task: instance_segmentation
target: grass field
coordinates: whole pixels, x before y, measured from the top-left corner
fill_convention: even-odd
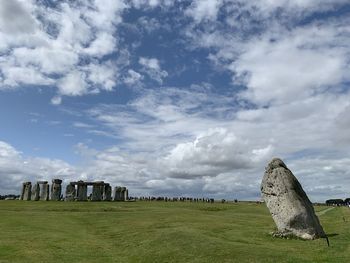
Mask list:
[[[202,203],[128,202],[124,203],[110,202],[94,203],[58,202],[0,201],[0,263],[9,262],[136,262],[350,262],[350,211],[347,207],[335,208],[319,215],[320,220],[330,238],[330,248],[324,239],[308,241],[273,238],[269,233],[274,230],[274,224],[265,205],[252,203],[224,204],[218,203],[212,204]],[[322,211],[328,207],[316,207],[316,211]]]

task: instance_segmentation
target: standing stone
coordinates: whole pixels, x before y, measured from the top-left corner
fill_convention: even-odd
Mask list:
[[[71,184],[68,184],[66,187],[66,195],[65,200],[68,201],[73,201],[75,200],[76,192],[75,185]]]
[[[125,188],[124,195],[124,201],[128,201],[129,199],[128,193],[128,189]]]
[[[105,184],[104,186],[103,199],[105,201],[111,201],[112,199],[112,189],[110,185],[109,184]]]
[[[26,200],[27,201],[31,200],[31,193],[32,187],[31,182],[24,182],[23,185],[23,196],[22,200]]]
[[[91,200],[92,201],[101,201],[103,197],[103,194],[104,182],[95,182],[93,185]]]
[[[122,201],[126,201],[126,187],[122,187],[121,189],[120,196],[120,200]]]
[[[43,182],[41,185],[40,196],[40,200],[44,201],[48,201],[49,199],[49,184],[47,182]]]
[[[22,200],[24,200],[25,184],[26,183],[22,183],[22,187],[20,197],[19,199]]]
[[[77,201],[87,201],[87,187],[86,183],[85,183],[81,181],[80,180],[77,184]]]
[[[62,185],[62,180],[58,179],[54,179],[52,180],[51,191],[51,200],[55,201],[59,201],[61,197],[62,188],[61,183]]]
[[[39,183],[37,183],[32,187],[31,200],[36,201],[38,201],[40,197],[40,187]]]
[[[280,159],[275,158],[267,165],[261,186],[262,196],[268,208],[277,227],[278,231],[277,236],[288,236],[293,235],[305,239],[314,239],[322,237],[327,237],[314,211],[312,204],[296,178],[293,174]]]
[[[122,187],[118,186],[114,188],[113,199],[115,201],[120,201],[122,200],[121,196],[122,197],[121,195]]]

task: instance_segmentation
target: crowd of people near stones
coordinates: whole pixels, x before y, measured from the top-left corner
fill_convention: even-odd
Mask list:
[[[136,197],[133,199],[137,200],[144,201],[156,201],[175,202],[199,202],[214,203],[214,198],[202,198],[184,197],[169,197],[157,196],[159,197],[151,196],[144,196],[140,197]]]
[[[19,199],[20,196],[18,195],[8,194],[10,195],[0,195],[0,200],[15,200]]]
[[[199,202],[206,203],[210,203],[219,202],[224,203],[228,202],[226,199],[216,200],[213,198],[207,198],[201,197],[203,198],[187,197],[174,197],[154,196],[142,196],[140,197],[131,197],[131,199],[137,201],[137,200],[142,201],[155,201],[174,202],[193,202],[197,203]],[[236,198],[232,201],[235,203],[239,202],[238,201]]]
[[[326,205],[329,206],[349,206],[350,208],[350,198],[345,198],[347,199],[342,200],[344,199],[332,199],[326,200]]]

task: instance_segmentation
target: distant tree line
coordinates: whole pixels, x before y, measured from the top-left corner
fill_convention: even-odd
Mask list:
[[[347,199],[342,200],[344,199],[332,199],[326,200],[326,205],[329,206],[343,206],[350,205],[350,198],[345,198]]]

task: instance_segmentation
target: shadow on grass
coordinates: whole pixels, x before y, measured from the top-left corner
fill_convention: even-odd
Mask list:
[[[336,233],[331,233],[329,234],[325,234],[329,237],[332,237],[340,235]]]

